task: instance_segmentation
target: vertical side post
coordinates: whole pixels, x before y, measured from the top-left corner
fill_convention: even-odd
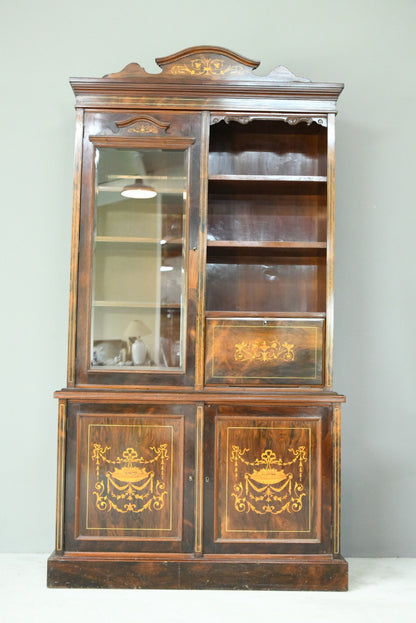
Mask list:
[[[75,151],[74,172],[73,195],[72,227],[71,246],[70,281],[69,310],[68,345],[67,382],[68,387],[73,387],[75,383],[76,349],[76,323],[77,301],[78,277],[79,237],[80,213],[81,181],[82,151],[83,129],[83,120],[84,114],[82,109],[78,109],[76,116]]]
[[[55,548],[57,553],[62,553],[64,546],[64,507],[65,485],[65,470],[66,448],[66,431],[67,409],[67,404],[65,400],[59,400],[58,423],[58,445],[57,468],[57,484],[56,495],[57,499],[56,512],[56,539]]]
[[[341,467],[340,452],[341,412],[341,407],[338,405],[333,405],[333,412],[332,433],[333,441],[333,522],[333,554],[340,554],[340,471]]]
[[[198,269],[198,280],[199,284],[198,291],[197,322],[196,345],[196,357],[195,388],[202,391],[204,384],[205,358],[205,298],[206,276],[206,240],[207,234],[206,229],[207,225],[208,169],[209,139],[210,115],[205,110],[202,114],[201,126],[201,164],[200,187],[200,204],[199,208],[200,212],[199,237],[198,241],[200,262]]]
[[[325,368],[325,387],[328,389],[332,388],[333,380],[333,342],[334,320],[334,232],[335,210],[335,114],[328,114],[327,137],[327,261],[326,290],[327,306],[326,313]]]
[[[203,526],[203,500],[204,478],[203,467],[204,463],[203,458],[203,438],[204,416],[204,409],[202,405],[197,406],[196,425],[196,446],[195,450],[196,454],[195,469],[196,474],[195,483],[195,541],[194,548],[196,556],[202,556]]]

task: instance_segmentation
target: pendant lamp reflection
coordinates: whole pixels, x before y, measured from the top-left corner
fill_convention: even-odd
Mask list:
[[[142,178],[137,178],[133,184],[127,186],[120,192],[123,197],[138,199],[149,199],[155,197],[157,194],[156,190],[152,187],[144,184]]]

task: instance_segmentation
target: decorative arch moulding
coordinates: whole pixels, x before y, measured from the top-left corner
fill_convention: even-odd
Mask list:
[[[324,116],[287,115],[267,117],[246,115],[222,115],[211,115],[210,125],[214,125],[222,121],[228,124],[232,122],[236,122],[245,125],[254,120],[264,120],[271,119],[274,121],[283,121],[293,126],[301,123],[305,123],[308,125],[315,123],[324,127],[328,127],[327,118]]]
[[[119,128],[127,128],[127,132],[141,135],[148,134],[162,134],[166,132],[170,126],[170,123],[163,122],[152,116],[143,114],[141,115],[135,115],[127,119],[115,122],[115,125]]]

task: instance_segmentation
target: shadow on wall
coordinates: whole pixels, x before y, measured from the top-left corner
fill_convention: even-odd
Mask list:
[[[410,209],[399,202],[400,190],[392,181],[395,176],[399,179],[400,165],[383,152],[389,147],[381,126],[379,132],[345,121],[339,116],[337,130],[335,334],[335,389],[347,395],[347,403],[343,409],[343,510],[343,555],[376,556],[412,555],[404,536],[410,529],[409,519],[416,510],[416,501],[408,495],[412,487],[408,474],[415,472],[403,440],[412,438],[414,425],[414,410],[410,393],[414,383],[414,371],[412,342],[409,338],[409,288],[399,277],[408,261],[409,246],[404,243],[405,232],[396,212],[400,209],[404,223]]]

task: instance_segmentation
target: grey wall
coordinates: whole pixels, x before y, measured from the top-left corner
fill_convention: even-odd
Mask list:
[[[350,556],[415,556],[414,519],[416,509],[414,475],[415,404],[412,398],[416,368],[414,328],[415,284],[415,112],[416,3],[412,0],[291,0],[210,0],[145,1],[73,0],[66,3],[44,0],[20,0],[2,4],[0,19],[2,108],[0,163],[1,191],[1,334],[0,551],[52,551],[54,539],[56,427],[57,407],[51,392],[65,385],[74,120],[72,92],[67,81],[68,76],[98,76],[121,69],[127,62],[137,61],[149,71],[156,69],[153,59],[199,43],[220,45],[262,61],[261,73],[285,63],[294,73],[319,81],[346,82],[339,106],[337,137],[336,309],[335,389],[349,396],[343,412],[343,553]]]

